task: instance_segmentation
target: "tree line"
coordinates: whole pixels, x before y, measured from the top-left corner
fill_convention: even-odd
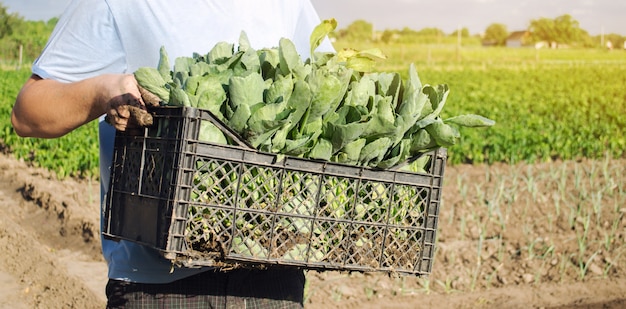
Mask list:
[[[47,21],[27,21],[17,13],[9,13],[6,7],[0,2],[0,57],[3,62],[10,62],[22,58],[24,62],[32,62],[39,54],[47,42],[47,40],[58,21],[57,17],[51,19]]]
[[[387,29],[383,31],[375,31],[372,24],[364,20],[357,20],[343,29],[339,29],[333,34],[336,39],[351,41],[380,41],[384,43],[398,42],[427,43],[453,43],[461,39],[465,42],[493,46],[505,46],[507,40],[513,32],[523,32],[522,45],[533,46],[537,43],[546,43],[552,46],[563,46],[588,48],[595,47],[604,47],[606,42],[610,42],[614,46],[623,46],[626,37],[614,33],[592,36],[585,30],[581,28],[579,22],[570,15],[566,14],[553,18],[540,18],[530,20],[528,29],[515,29],[511,32],[504,23],[491,23],[482,34],[471,34],[467,28],[458,29],[451,33],[446,33],[438,28],[426,28],[419,30],[414,30],[409,28],[399,29]]]

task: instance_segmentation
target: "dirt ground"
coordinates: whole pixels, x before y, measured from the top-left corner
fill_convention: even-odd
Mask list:
[[[608,229],[586,229],[585,239],[594,254],[585,255],[584,277],[577,269],[573,256],[581,242],[577,242],[566,222],[575,222],[565,212],[551,216],[536,208],[554,203],[553,198],[541,200],[541,196],[553,196],[555,191],[516,190],[520,183],[508,181],[506,177],[528,170],[527,166],[491,166],[488,173],[481,166],[458,166],[447,168],[439,222],[437,250],[432,273],[428,278],[399,277],[376,273],[308,272],[306,308],[626,308],[626,279],[622,254],[625,232],[624,205],[617,205],[618,212],[607,211],[601,222]],[[0,158],[0,286],[0,308],[103,308],[105,303],[106,267],[100,254],[99,241],[99,186],[97,182],[72,179],[60,181],[48,173],[2,154]],[[505,219],[494,220],[492,198],[482,195],[505,191],[509,201]],[[542,170],[563,167],[563,171],[589,166],[588,162],[532,166],[539,176]],[[621,177],[626,163],[617,160],[617,177]],[[624,192],[623,181],[619,180],[610,188]],[[577,187],[566,182],[562,188],[573,194]],[[526,202],[525,195],[533,195],[536,204]],[[492,190],[498,186],[515,191]],[[613,230],[610,240],[604,230]],[[606,192],[602,198],[612,198]],[[528,174],[524,185],[529,186]],[[624,202],[618,198],[610,201]]]

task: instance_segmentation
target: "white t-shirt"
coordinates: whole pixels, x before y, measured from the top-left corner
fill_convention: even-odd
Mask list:
[[[159,60],[159,48],[164,46],[171,61],[180,56],[191,56],[194,52],[207,53],[217,42],[237,43],[242,31],[246,33],[252,47],[257,49],[275,47],[281,38],[287,38],[293,41],[303,59],[309,58],[309,35],[321,21],[309,0],[183,0],[179,1],[149,0],[73,0],[62,15],[45,48],[32,67],[32,72],[43,78],[69,82],[73,82],[107,73],[131,73],[140,67],[147,66],[156,67]],[[109,278],[144,283],[167,283],[203,271],[195,268],[176,268],[171,272],[171,263],[154,250],[128,241],[114,241],[102,239],[103,254],[109,265]],[[108,188],[115,133],[114,128],[103,122],[101,117],[99,125],[101,192],[102,202]],[[327,40],[317,50],[332,51],[332,46]]]

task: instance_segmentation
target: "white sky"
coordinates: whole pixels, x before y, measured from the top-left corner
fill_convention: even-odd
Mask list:
[[[593,35],[604,33],[617,33],[626,36],[626,0],[621,0],[311,0],[322,19],[334,17],[339,21],[338,29],[344,28],[354,21],[361,19],[372,23],[377,30],[409,28],[419,30],[428,27],[438,28],[449,34],[459,27],[467,27],[472,34],[481,33],[492,23],[500,23],[506,25],[509,31],[523,30],[527,27],[530,20],[544,17],[555,18],[564,14],[569,14],[580,23],[581,27]],[[47,20],[61,14],[64,8],[70,0],[1,0],[0,3],[7,7],[9,12],[15,12],[29,20]],[[184,0],[176,3],[180,6]]]

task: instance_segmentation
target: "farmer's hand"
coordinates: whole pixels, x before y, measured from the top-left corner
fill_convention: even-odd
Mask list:
[[[11,113],[11,121],[16,133],[22,137],[55,138],[60,137],[83,125],[92,121],[106,114],[108,122],[112,124],[117,130],[126,130],[133,127],[138,128],[150,124],[152,116],[146,111],[137,82],[132,74],[109,74],[101,75],[74,82],[63,82],[52,79],[44,79],[34,73],[24,84],[17,97]]]
[[[106,114],[105,118],[106,122],[112,125],[116,130],[123,131],[152,125],[152,116],[146,110],[145,104],[142,98],[140,87],[132,74],[120,74],[118,75],[109,75],[105,84],[104,99]]]

